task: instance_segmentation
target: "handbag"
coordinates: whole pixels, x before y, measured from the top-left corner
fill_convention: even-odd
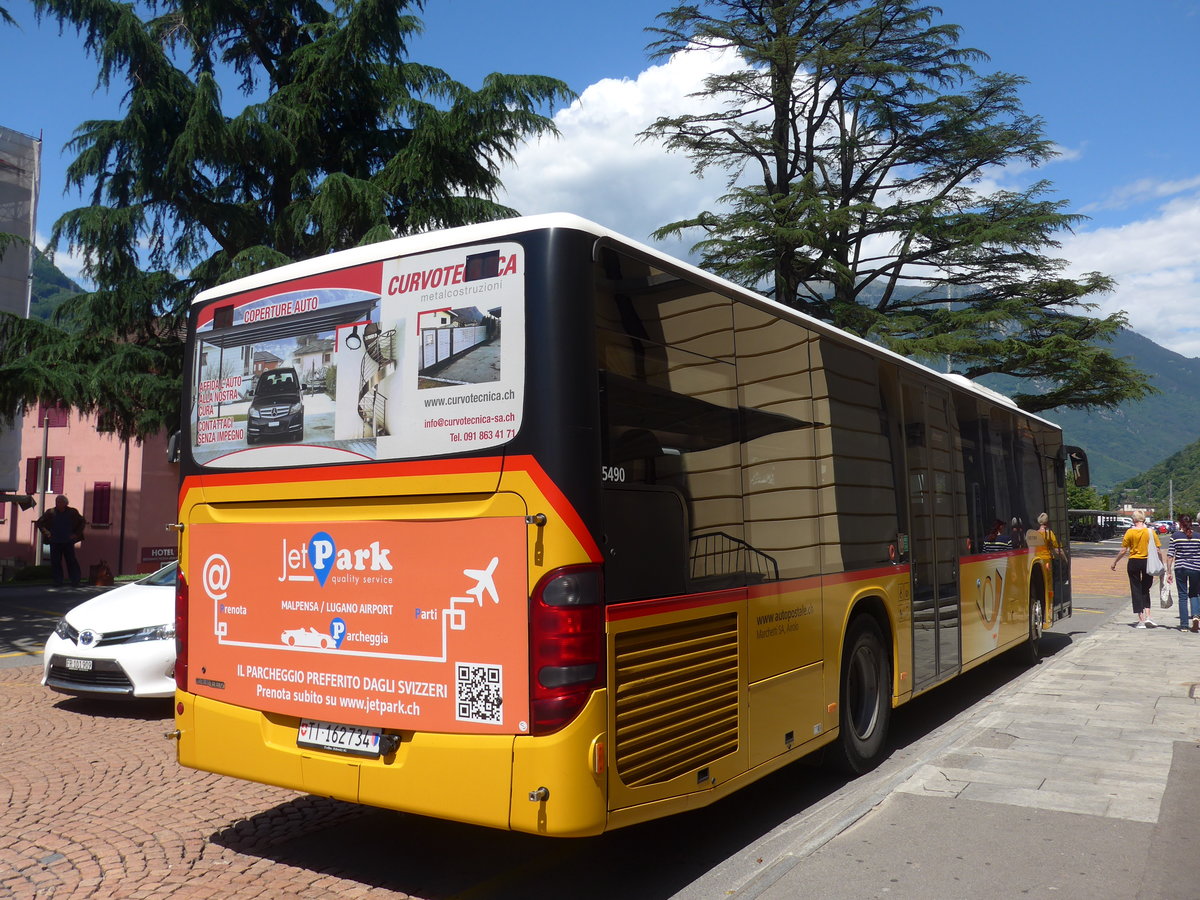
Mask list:
[[[1146,570],[1148,574],[1153,575],[1161,574],[1164,570],[1164,566],[1157,547],[1151,544],[1148,549],[1147,563]]]
[[[1164,577],[1160,582],[1159,600],[1161,609],[1170,609],[1174,604],[1176,589],[1176,585],[1174,581],[1169,581]]]

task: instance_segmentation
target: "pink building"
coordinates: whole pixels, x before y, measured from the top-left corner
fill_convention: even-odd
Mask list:
[[[15,560],[27,565],[34,564],[36,551],[34,522],[43,509],[38,477],[44,446],[46,459],[45,509],[52,508],[56,496],[63,493],[87,521],[84,540],[76,551],[85,580],[93,566],[105,561],[114,575],[151,571],[175,558],[177,536],[165,526],[176,521],[179,467],[166,461],[167,436],[158,434],[141,442],[120,440],[114,433],[98,431],[96,416],[85,417],[60,407],[43,407],[27,411],[22,421],[23,482],[18,489],[35,497],[40,503],[26,512],[13,503],[0,504],[0,561],[7,569]]]

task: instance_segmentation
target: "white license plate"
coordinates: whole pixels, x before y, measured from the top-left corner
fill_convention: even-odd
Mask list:
[[[269,428],[276,428],[280,426],[280,422],[276,421],[272,421],[267,423]]]
[[[381,730],[312,720],[301,719],[297,737],[297,745],[339,751],[359,755],[374,757],[380,756],[380,740]]]
[[[83,671],[91,671],[93,667],[93,660],[89,659],[65,658],[65,667],[70,670]]]

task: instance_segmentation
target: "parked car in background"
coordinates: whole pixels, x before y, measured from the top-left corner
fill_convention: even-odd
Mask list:
[[[1167,534],[1172,533],[1177,530],[1177,524],[1171,520],[1157,520],[1152,523],[1160,534]]]
[[[46,642],[43,657],[43,684],[57,692],[75,695],[111,697],[172,697],[175,691],[174,668],[176,657],[174,616],[177,563],[171,563],[146,578],[101,593],[67,612]]]

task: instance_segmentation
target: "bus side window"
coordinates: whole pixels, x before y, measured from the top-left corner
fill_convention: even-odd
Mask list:
[[[606,487],[603,496],[606,536],[605,592],[611,601],[685,594],[688,563],[687,516],[682,496],[676,489],[649,486]]]

